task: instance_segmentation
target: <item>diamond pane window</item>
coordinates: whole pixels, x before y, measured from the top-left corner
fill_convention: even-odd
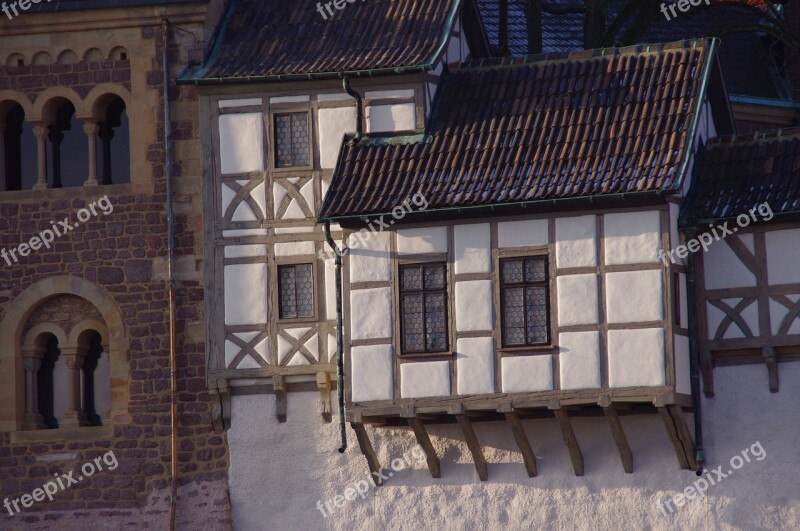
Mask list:
[[[505,259],[501,261],[501,285],[502,329],[503,347],[542,345],[550,344],[549,293],[548,262],[546,257]]]
[[[275,137],[275,168],[298,167],[305,167],[309,165],[308,114],[307,112],[289,114],[275,115],[274,131]]]
[[[400,267],[401,333],[401,346],[403,354],[445,352],[448,348],[446,270],[445,263],[405,265]]]
[[[312,264],[300,264],[296,265],[278,266],[280,313],[280,318],[284,319],[314,316],[313,269]]]

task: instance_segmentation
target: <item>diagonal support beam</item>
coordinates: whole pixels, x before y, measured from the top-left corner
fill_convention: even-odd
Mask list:
[[[633,473],[633,457],[622,425],[616,410],[612,407],[603,407],[605,414],[609,421],[613,438],[620,454],[624,470],[628,474]]]
[[[537,477],[536,459],[535,455],[520,420],[518,415],[513,412],[506,412],[505,416],[511,428],[513,436],[520,450],[529,477]]]
[[[412,417],[407,419],[409,425],[413,430],[417,441],[425,454],[428,467],[432,477],[437,478],[441,478],[440,461],[436,452],[431,442],[426,429],[421,419],[417,417]]]
[[[676,405],[672,405],[657,408],[665,424],[666,430],[675,450],[681,469],[696,470],[697,466],[694,455],[694,444],[685,422],[681,408]]]
[[[574,470],[576,476],[584,476],[584,459],[577,440],[574,433],[568,413],[562,409],[555,409],[554,414],[561,427],[564,442],[569,451]]]
[[[464,414],[454,415],[464,434],[468,447],[472,454],[476,469],[479,477],[481,481],[488,481],[488,472],[487,463],[471,422],[469,418]]]
[[[364,427],[363,423],[351,423],[351,426],[355,433],[362,454],[366,457],[370,471],[373,477],[373,482],[379,487],[382,483],[382,476],[381,472],[382,468]]]

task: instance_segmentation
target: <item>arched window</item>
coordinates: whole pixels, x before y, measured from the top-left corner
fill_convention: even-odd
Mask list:
[[[0,156],[0,191],[9,191],[31,189],[36,180],[36,171],[37,149],[32,125],[25,121],[25,113],[21,105],[15,102],[6,102],[6,104],[0,104],[0,122],[5,124],[4,131],[0,126]]]
[[[38,413],[41,417],[45,427],[51,429],[59,427],[59,422],[56,416],[55,403],[57,399],[56,394],[56,366],[60,353],[58,346],[58,340],[54,335],[50,334],[45,341],[46,349],[37,373],[37,397]]]
[[[49,127],[48,137],[50,158],[48,166],[48,180],[53,188],[83,186],[89,174],[87,152],[88,154],[88,142],[87,137],[83,130],[83,123],[75,117],[75,108],[70,101],[64,100],[56,108],[53,122]]]
[[[129,126],[125,103],[121,98],[113,96],[109,101],[105,110],[104,120],[99,123],[99,130],[98,137],[101,143],[100,156],[100,184],[117,184],[130,182],[130,169]]]
[[[93,330],[88,330],[82,334],[84,338],[88,337],[88,344],[79,348],[84,351],[82,375],[83,389],[83,410],[88,426],[102,426],[104,417],[108,414],[108,398],[110,394],[108,363],[108,355],[103,356],[104,352],[101,335]]]

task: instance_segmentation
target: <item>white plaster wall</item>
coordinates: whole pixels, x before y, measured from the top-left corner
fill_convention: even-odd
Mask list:
[[[674,334],[675,372],[676,392],[691,395],[691,377],[690,352],[689,337]]]
[[[391,338],[392,332],[392,321],[391,288],[375,288],[351,291],[351,308],[350,315],[351,339],[368,339]]]
[[[224,275],[225,325],[238,325],[267,323],[267,283],[268,273],[266,264],[240,264],[225,266]]]
[[[658,262],[657,252],[660,247],[660,213],[656,211],[607,214],[604,217],[605,263],[609,265]]]
[[[382,105],[370,105],[366,107],[367,128],[367,132],[410,131],[415,129],[416,125],[415,103],[400,103],[402,104]]]
[[[558,268],[581,267],[597,266],[596,243],[597,230],[596,225],[596,215],[562,218],[556,219],[556,262]]]
[[[712,244],[704,255],[705,289],[720,289],[738,287],[754,287],[756,283],[755,276],[741,261],[723,239]]]
[[[447,236],[447,226],[440,226],[438,227],[427,227],[411,229],[401,229],[396,231],[397,235],[397,248],[398,254],[446,253],[448,251]]]
[[[789,229],[778,231],[771,231],[766,233],[766,241],[768,262],[767,266],[769,283],[772,285],[779,284],[800,283],[800,229]]]
[[[342,108],[323,108],[319,110],[319,127],[318,125],[320,148],[320,163],[322,168],[334,168],[341,145],[342,140],[344,133],[355,131],[356,127],[356,112],[355,107],[344,107]]]
[[[450,361],[437,361],[435,362],[410,362],[401,364],[401,398],[416,398],[442,396],[450,396]]]
[[[625,323],[654,321],[663,319],[663,279],[661,270],[647,270],[643,271],[606,273],[606,299],[609,323]]]
[[[390,248],[392,233],[384,230],[384,232],[372,233],[370,238],[363,240],[363,244],[356,236],[351,235],[349,239],[351,247],[348,254],[351,282],[363,282],[390,281],[392,265],[390,258]],[[359,244],[353,245],[357,239]]]
[[[650,328],[652,329],[608,330],[608,347],[609,387],[660,386],[665,384],[664,330],[660,328]]]
[[[503,422],[473,422],[488,463],[489,481],[479,482],[471,456],[456,425],[428,425],[428,430],[441,461],[442,478],[432,479],[424,462],[414,461],[413,467],[396,473],[381,487],[370,490],[325,518],[316,508],[317,500],[327,501],[369,473],[351,428],[347,428],[349,448],[343,455],[336,451],[340,444],[336,419],[328,425],[319,418],[319,393],[290,393],[287,400],[288,422],[280,424],[274,416],[274,395],[233,396],[231,428],[227,433],[230,450],[229,485],[234,529],[238,531],[421,529],[462,530],[483,529],[646,530],[792,530],[800,528],[800,461],[796,459],[800,427],[796,406],[800,401],[800,388],[786,384],[778,394],[770,394],[762,365],[715,368],[715,398],[703,399],[703,419],[707,467],[729,469],[729,459],[759,441],[767,456],[761,461],[754,460],[708,489],[706,497],[692,500],[666,517],[655,504],[668,496],[675,496],[698,479],[694,473],[680,469],[662,420],[656,415],[623,416],[621,420],[634,457],[634,474],[625,474],[605,418],[574,418],[572,422],[585,459],[585,477],[575,477],[556,420],[522,420],[537,458],[538,477],[529,479],[508,425]],[[366,427],[373,445],[384,466],[417,444],[411,431]],[[781,364],[781,381],[800,382],[800,363]],[[692,416],[685,417],[692,431]]]
[[[600,341],[599,332],[598,331],[581,332],[561,333],[558,340],[559,348],[560,382],[560,388],[566,390],[599,388],[601,384],[600,353]]]
[[[456,327],[457,331],[493,331],[492,307],[492,280],[478,280],[476,281],[463,281],[455,283],[455,293]]]
[[[527,220],[503,222],[498,222],[498,245],[500,248],[509,247],[521,247],[528,246],[547,245],[549,241],[548,228],[548,220]]]
[[[526,356],[504,357],[501,362],[502,388],[504,393],[515,392],[529,392],[553,390],[552,355],[536,355],[534,356]]]
[[[584,274],[580,275],[574,275],[558,276],[557,281],[558,313],[558,326],[565,326],[589,324],[596,324],[599,320],[599,316],[597,288],[597,276],[593,274]]]
[[[263,169],[263,126],[261,113],[245,113],[243,114],[226,114],[219,117],[220,154],[221,164],[222,174],[241,173],[252,171],[259,171]]]
[[[464,338],[458,339],[456,356],[457,370],[457,391],[459,395],[495,393],[494,376],[494,340],[490,338]]]
[[[360,346],[351,348],[351,371],[352,401],[357,402],[362,402],[380,400],[391,400],[393,396],[393,368],[392,349],[391,345],[377,345],[375,346]]]
[[[454,260],[454,274],[487,273],[491,271],[491,236],[489,224],[469,224],[467,225],[455,225],[454,230],[455,253]]]

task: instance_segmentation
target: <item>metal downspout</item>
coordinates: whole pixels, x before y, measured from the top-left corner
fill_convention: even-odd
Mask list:
[[[695,460],[697,464],[696,475],[701,476],[705,467],[703,441],[702,410],[702,393],[700,381],[700,360],[697,334],[698,326],[696,312],[696,287],[694,258],[690,257],[687,263],[687,292],[688,326],[690,331],[696,331],[689,334],[690,360],[690,377],[694,417],[695,445]],[[694,230],[686,235],[694,238]]]
[[[341,251],[337,246],[331,235],[330,228],[330,222],[326,221],[324,226],[326,241],[333,251],[335,258],[335,279],[336,301],[336,320],[337,342],[337,385],[338,405],[339,425],[341,444],[338,451],[343,454],[347,447],[347,440],[345,422],[345,411],[343,377],[343,345],[342,292],[342,264]]]
[[[169,347],[171,423],[171,455],[170,459],[171,491],[171,497],[169,517],[169,529],[174,531],[176,519],[178,482],[177,475],[177,378],[176,345],[175,300],[174,251],[175,245],[173,196],[172,195],[172,176],[173,170],[170,113],[169,86],[169,64],[168,57],[169,35],[169,21],[165,17],[162,21],[162,29],[164,33],[164,39],[162,51],[163,85],[163,110],[165,157],[165,168],[167,215],[167,233],[168,237],[167,248],[167,266],[169,309]]]

